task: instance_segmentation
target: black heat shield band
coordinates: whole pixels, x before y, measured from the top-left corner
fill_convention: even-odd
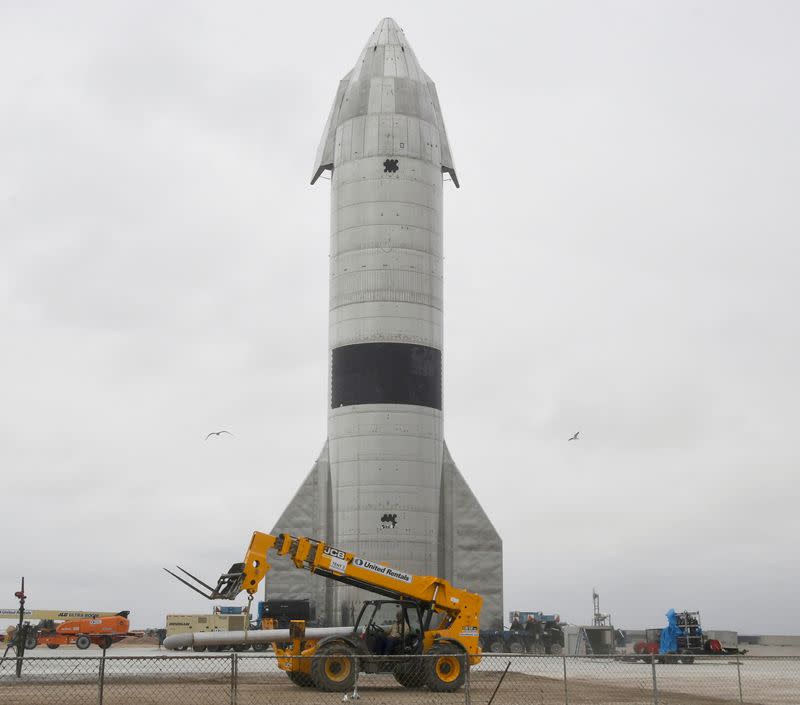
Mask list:
[[[332,350],[331,397],[331,408],[364,404],[403,404],[424,406],[442,410],[442,370],[441,351],[432,347],[400,343],[383,343],[350,344]]]

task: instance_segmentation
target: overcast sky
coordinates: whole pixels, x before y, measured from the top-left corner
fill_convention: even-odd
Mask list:
[[[445,183],[445,435],[452,455],[504,539],[505,609],[541,609],[573,622],[590,621],[592,587],[620,627],[660,626],[668,608],[701,610],[705,626],[759,633],[800,633],[798,542],[800,295],[800,102],[798,90],[800,4],[789,2],[443,2],[245,3],[153,2],[37,3],[6,0],[0,3],[0,464],[4,497],[0,519],[0,607],[12,607],[20,575],[26,575],[30,608],[131,610],[135,627],[162,625],[165,613],[207,610],[210,606],[160,570],[177,562],[210,579],[241,558],[253,529],[269,530],[314,462],[326,436],[329,183],[309,184],[316,148],[337,86],[382,16],[394,16],[438,89],[462,188]],[[222,427],[237,435],[204,441],[205,433]]]

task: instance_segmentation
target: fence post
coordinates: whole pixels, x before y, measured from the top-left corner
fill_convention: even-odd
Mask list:
[[[230,699],[231,705],[237,705],[238,689],[238,655],[236,651],[231,652],[231,684]]]
[[[465,705],[471,705],[470,678],[471,672],[469,655],[467,654],[465,657],[465,664],[466,668],[465,675]]]
[[[737,672],[738,683],[739,697],[739,702],[743,704],[743,696],[741,674],[740,665],[740,661],[738,649],[737,650],[736,658]]]
[[[658,705],[658,691],[657,687],[656,666],[656,659],[655,654],[651,654],[652,679],[653,691],[653,701],[654,705]]]
[[[565,705],[569,705],[568,696],[567,671],[566,656],[562,654],[563,666],[563,670],[564,692],[564,701]]]
[[[98,701],[99,705],[103,705],[104,697],[104,679],[105,667],[106,649],[103,649],[99,662],[98,677],[99,681],[98,696]]]

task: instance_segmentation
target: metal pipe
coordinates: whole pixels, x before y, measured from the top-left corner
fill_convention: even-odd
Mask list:
[[[218,631],[193,633],[189,632],[170,636],[165,639],[163,643],[166,648],[172,650],[195,646],[212,646],[234,644],[254,644],[285,641],[291,641],[290,629],[273,629],[271,630],[228,631]],[[353,634],[353,627],[320,627],[305,629],[305,639],[320,639],[328,636]]]
[[[509,661],[494,690],[487,704],[487,705],[491,705],[510,667],[512,661]]]

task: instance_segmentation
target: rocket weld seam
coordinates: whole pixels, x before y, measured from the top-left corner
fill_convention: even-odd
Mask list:
[[[358,118],[366,118],[372,116],[391,120],[394,116],[409,118],[416,121],[421,125],[426,125],[432,130],[439,133],[439,142],[442,142],[441,136],[442,130],[438,123],[427,120],[418,113],[399,112],[396,110],[371,110],[367,106],[367,112],[363,113],[356,113],[341,122],[336,123],[336,127],[337,131]],[[415,81],[412,79],[408,79],[404,76],[387,76],[384,78],[399,78],[404,79],[413,83],[418,83],[421,85],[426,85],[420,81]],[[441,145],[437,143],[436,148],[441,149]],[[403,143],[408,144],[407,138]],[[398,156],[392,153],[391,156]],[[364,135],[367,132],[365,128]],[[378,129],[380,132],[380,125]],[[426,142],[425,145],[430,144]],[[417,157],[410,157],[414,159]]]
[[[442,327],[442,323],[431,320],[423,319],[418,316],[409,316],[391,313],[384,314],[380,313],[366,313],[362,315],[355,315],[340,319],[333,323],[329,324],[329,328],[335,327],[342,323],[362,319],[385,318],[395,320],[407,320],[417,322],[421,322],[438,327]],[[399,334],[408,335],[408,333],[398,332],[394,334]]]
[[[399,205],[408,206],[413,206],[427,209],[438,213],[441,209],[439,208],[412,201],[401,201],[394,200],[390,201],[354,201],[336,208],[337,212],[349,208],[367,205],[377,207],[385,205],[388,207]]]
[[[442,412],[422,405],[400,404],[377,403],[355,405],[360,408],[358,413],[365,413],[364,407],[372,407],[368,412],[375,413],[384,413],[397,412],[399,407],[414,407],[414,414],[423,413],[432,416],[440,416]],[[349,413],[353,413],[352,406],[346,407],[335,407],[330,410],[333,413],[340,411],[350,410]],[[401,423],[400,421],[389,422],[393,424]],[[374,422],[369,422],[371,426]],[[361,434],[352,434],[355,435],[363,435]]]
[[[410,183],[417,184],[429,190],[436,192],[440,191],[441,178],[432,182],[410,177],[406,169],[402,178],[398,176],[388,178],[382,175],[371,177],[366,177],[362,176],[346,180],[342,175],[335,185],[331,187],[331,191],[335,192],[342,189],[342,187],[354,184],[373,184],[377,183],[396,184],[403,184]],[[433,165],[429,166],[434,172],[434,176],[441,177],[441,172]],[[414,158],[404,157],[403,159],[404,163]],[[342,162],[339,167],[341,175]],[[415,169],[414,174],[418,173]],[[377,158],[384,155],[378,155]],[[353,162],[357,160],[350,160]]]
[[[348,179],[346,181],[344,176],[340,176],[331,187],[331,192],[334,193],[340,190],[345,186],[349,186],[355,184],[369,184],[379,182],[394,184],[399,183],[405,184],[409,183],[418,184],[426,188],[436,192],[440,191],[440,181],[432,182],[418,178],[410,178],[406,172],[403,178],[396,177],[389,179],[385,177],[363,177]],[[441,176],[441,172],[437,169],[435,173],[437,176]],[[341,169],[343,163],[336,169]],[[437,167],[431,166],[432,170]],[[408,157],[403,160],[407,161]]]
[[[416,487],[420,487],[418,481],[413,484],[398,484],[393,482],[388,484],[384,484],[382,483],[375,486],[380,487],[391,487],[395,489],[406,488],[413,489]],[[337,486],[341,489],[343,487],[358,487],[362,488],[371,486],[362,479],[361,481],[345,482],[339,482]],[[428,462],[427,465],[434,465],[438,467],[440,463]],[[429,485],[429,487],[434,487],[439,488],[438,484],[434,485]],[[346,462],[340,460],[336,462]]]
[[[435,272],[427,272],[416,269],[410,269],[406,267],[397,267],[365,266],[357,269],[333,273],[331,275],[332,280],[345,277],[351,277],[355,275],[366,275],[372,272],[384,272],[407,273],[413,274],[421,277],[425,277],[433,279],[443,279],[443,274]]]
[[[380,302],[409,303],[418,303],[439,311],[443,310],[442,305],[439,305],[418,300],[411,300],[383,297],[372,297],[370,298],[362,298],[346,301],[343,302],[330,307],[328,311],[334,311],[345,306],[361,303]]]
[[[336,234],[363,227],[374,227],[387,226],[412,228],[430,233],[435,236],[442,237],[442,233],[422,226],[402,223],[393,223],[381,222],[379,223],[361,223],[357,225],[349,226],[342,228],[338,228],[331,234],[331,238],[335,237]]]
[[[438,467],[441,461],[433,460],[424,460],[404,458],[372,458],[368,457],[352,458],[339,458],[334,462],[341,463],[379,462],[386,464],[410,462],[434,466]],[[394,482],[390,483],[392,487],[416,487],[417,483],[411,484],[400,482]],[[346,486],[363,486],[363,480],[354,480],[350,483]],[[390,471],[394,471],[396,468],[386,468]]]
[[[438,253],[416,248],[410,247],[391,245],[386,247],[379,244],[368,248],[359,248],[337,249],[334,257],[346,255],[353,253],[368,253],[379,252],[383,254],[389,254],[388,249],[393,253],[398,253],[421,254],[439,259],[441,257]]]
[[[413,438],[421,440],[432,440],[436,441],[438,434],[413,433],[387,432],[377,431],[372,433],[347,433],[335,434],[333,437],[337,439],[342,439],[346,438],[350,439],[355,438],[365,439],[379,437],[390,437]],[[366,460],[385,461],[395,461],[399,462],[404,459],[391,456],[386,457],[368,456],[354,457],[350,456],[345,460],[354,462]],[[438,461],[419,461],[428,464],[433,463],[438,465]],[[408,459],[407,462],[417,462],[416,460]],[[351,405],[360,407],[366,405]],[[347,408],[345,407],[336,407],[339,408]]]

